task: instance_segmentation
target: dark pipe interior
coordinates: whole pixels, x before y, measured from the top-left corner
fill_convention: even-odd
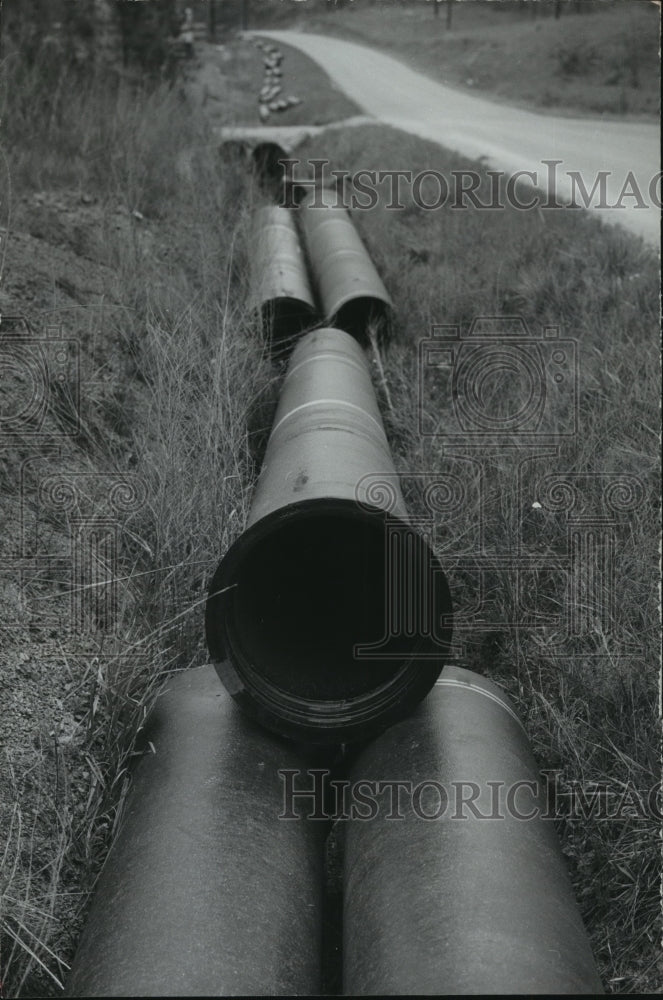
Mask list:
[[[284,172],[283,165],[278,161],[287,158],[287,153],[279,144],[271,142],[262,142],[255,146],[252,153],[254,163],[259,171],[268,173],[274,177],[282,177]]]
[[[279,202],[282,198],[284,188],[285,172],[283,165],[280,161],[288,156],[281,146],[272,142],[264,142],[255,146],[252,153],[252,159],[255,171],[258,178],[266,191],[274,196]]]
[[[270,300],[263,305],[262,310],[263,322],[274,342],[288,341],[289,338],[298,337],[301,333],[314,327],[318,321],[315,311],[305,302],[296,298],[283,297]]]
[[[373,324],[378,334],[378,340],[383,336],[389,319],[389,308],[382,300],[368,296],[361,296],[348,301],[339,309],[331,321],[334,327],[345,331],[352,335],[365,347],[369,342],[368,331],[369,324]]]
[[[233,593],[231,620],[227,622],[235,649],[240,649],[246,661],[272,685],[296,697],[325,701],[356,697],[381,686],[401,668],[402,660],[356,659],[354,645],[379,641],[385,633],[385,590],[386,586],[384,521],[379,517],[351,518],[336,514],[326,514],[287,521],[254,546],[243,558],[235,578],[238,584]]]

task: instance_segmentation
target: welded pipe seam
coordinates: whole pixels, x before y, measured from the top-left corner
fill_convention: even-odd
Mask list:
[[[359,372],[363,375],[365,370],[363,366],[351,359],[347,358],[339,359],[338,354],[326,353],[322,353],[314,355],[299,362],[288,370],[289,377],[291,377],[302,368],[312,363],[316,363],[321,360],[332,360],[336,362],[340,360],[345,364]]]
[[[334,420],[327,418],[320,421],[315,429],[305,428],[297,429],[293,435],[285,438],[285,443],[295,442],[299,439],[324,431],[350,435],[354,437],[360,437],[375,446],[377,443],[372,429],[358,427],[350,422],[342,423],[338,418]],[[358,487],[354,498],[359,506],[363,506],[360,492]],[[375,504],[369,504],[369,513],[375,513],[378,509]],[[284,437],[289,429],[280,430],[280,436]],[[285,481],[289,478],[290,474],[286,472]]]
[[[485,697],[499,705],[515,720],[527,736],[527,732],[522,722],[514,710],[500,697],[494,693],[486,689],[468,681],[441,677],[435,683],[435,687],[453,687],[466,689]]]
[[[365,249],[361,250],[345,246],[340,248],[333,248],[320,257],[321,266],[330,267],[330,261],[340,258],[346,258],[350,259],[354,258],[356,261],[363,260],[366,253]],[[354,280],[359,281],[361,276],[357,275]]]
[[[327,405],[337,406],[342,408],[355,410],[359,412],[372,422],[385,437],[383,428],[375,418],[363,408],[355,404],[344,400],[329,398],[315,400],[301,404],[288,412],[281,419],[272,429],[272,434],[276,434],[280,427],[288,420],[304,409],[316,407],[322,408]]]

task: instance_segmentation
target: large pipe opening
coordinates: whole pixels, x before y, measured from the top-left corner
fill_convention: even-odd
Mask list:
[[[261,306],[262,321],[272,340],[272,353],[277,353],[286,347],[290,347],[299,337],[302,333],[315,327],[319,321],[317,314],[314,308],[300,298],[283,296],[270,299]]]
[[[367,346],[369,342],[369,327],[374,329],[379,339],[383,339],[390,320],[390,309],[384,301],[370,296],[361,296],[350,300],[343,304],[332,318],[333,327],[341,329],[355,337],[363,346]]]
[[[399,533],[407,540],[408,575],[413,579],[421,572],[429,573],[430,599],[426,606],[432,622],[423,621],[418,611],[408,621],[402,611],[406,605],[421,607],[421,581],[413,583],[416,594],[400,592],[405,574],[388,549],[384,512],[368,513],[351,502],[315,501],[289,507],[249,528],[230,550],[212,581],[206,617],[208,646],[222,678],[249,710],[258,704],[262,720],[280,733],[319,742],[347,742],[383,728],[433,686],[445,651],[432,623],[450,615],[449,594],[442,576],[432,572],[433,560],[424,540],[404,523]]]
[[[379,525],[333,514],[285,523],[249,553],[238,573],[231,636],[250,662],[262,664],[263,679],[291,695],[317,700],[340,699],[359,696],[385,682],[399,667],[392,661],[357,662],[354,649],[358,642],[377,642],[385,633],[385,604],[384,539]]]
[[[255,172],[263,187],[280,201],[283,197],[285,178],[285,171],[281,161],[288,155],[282,146],[274,142],[261,142],[256,145],[252,152],[252,161]]]

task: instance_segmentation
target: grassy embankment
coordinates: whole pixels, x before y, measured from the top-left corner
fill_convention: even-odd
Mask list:
[[[465,650],[464,665],[493,677],[515,699],[542,769],[561,769],[559,831],[605,984],[614,991],[655,990],[660,982],[660,823],[643,802],[659,779],[657,535],[659,530],[657,433],[658,419],[658,266],[655,254],[639,240],[618,229],[599,224],[585,212],[421,210],[403,190],[404,210],[385,211],[390,189],[385,180],[380,205],[354,216],[396,304],[394,331],[381,359],[390,395],[380,396],[388,433],[412,509],[428,517],[418,473],[455,474],[464,494],[457,506],[435,516],[438,552],[448,572]],[[514,437],[514,450],[468,447],[450,453],[444,438],[454,418],[447,382],[427,378],[423,398],[425,428],[442,436],[422,437],[418,424],[417,342],[431,335],[432,324],[458,325],[464,334],[474,317],[521,315],[534,339],[549,325],[576,342],[578,359],[578,433],[536,460],[535,449]],[[320,137],[298,152],[301,157],[328,155],[333,169],[440,169],[445,176],[468,163],[416,139],[377,126],[354,135],[349,129],[332,147]],[[572,559],[562,491],[576,489],[585,516],[615,519],[615,552],[602,583],[600,562],[607,549]],[[525,384],[491,376],[482,385],[485,412],[515,413]],[[584,820],[569,816],[569,791],[580,786],[586,794],[601,787],[612,819],[595,814]],[[624,476],[643,486],[631,512],[611,515],[603,490]],[[532,558],[537,568],[521,577],[519,592],[513,567],[517,555]],[[546,492],[545,476],[558,475],[558,508]],[[568,417],[562,407],[552,410],[552,424],[562,429]],[[484,602],[477,612],[480,562],[484,568]],[[573,606],[587,619],[571,627],[567,616]],[[629,788],[639,790],[631,810],[621,798]],[[433,202],[438,190],[434,185],[423,200]]]
[[[10,378],[3,381],[0,510],[3,516],[0,606],[3,615],[1,689],[5,708],[0,789],[0,996],[57,994],[73,951],[86,896],[119,822],[134,740],[165,671],[203,661],[202,608],[208,580],[221,553],[242,529],[254,474],[252,440],[265,438],[253,405],[279,375],[265,358],[263,330],[245,305],[250,252],[246,224],[258,193],[244,164],[220,154],[209,124],[257,123],[257,97],[264,73],[260,55],[250,44],[230,45],[223,54],[201,46],[184,85],[139,84],[137,75],[69,69],[46,44],[30,66],[18,51],[5,53],[0,80],[3,167],[1,311],[4,317],[23,314],[31,326],[31,343],[46,336],[75,342],[81,368],[61,386],[47,350],[46,384],[37,388],[48,401],[42,425],[6,422],[33,388],[8,349],[0,357]],[[278,119],[330,121],[357,111],[342,95],[329,101],[326,78],[303,56],[290,53],[284,65],[284,85],[299,90],[305,103]],[[102,547],[73,580],[71,574],[79,518],[111,523],[119,547]],[[63,483],[53,509],[43,510],[43,486],[54,475]],[[22,587],[16,559],[21,553],[42,561]],[[120,513],[108,501],[115,484],[130,500]],[[29,526],[28,549],[22,553],[17,546],[22,521]],[[73,508],[61,503],[69,487],[77,494]],[[80,434],[70,434],[78,410]]]
[[[119,606],[112,629],[89,637],[61,631],[55,644],[41,612],[47,600],[64,619],[69,606],[66,585],[41,579],[23,604],[21,627],[2,633],[7,661],[28,649],[39,678],[26,729],[32,741],[4,745],[1,977],[6,995],[56,993],[74,944],[85,895],[118,823],[133,740],[163,672],[203,661],[202,606],[206,582],[219,556],[243,528],[254,477],[248,427],[253,404],[278,376],[265,358],[262,331],[245,306],[248,259],[247,217],[256,195],[249,178],[219,159],[201,119],[176,90],[136,93],[63,80],[58,92],[43,90],[43,80],[7,79],[24,97],[3,120],[3,149],[14,181],[12,231],[29,225],[28,200],[37,191],[90,196],[102,239],[75,238],[95,254],[108,283],[100,297],[62,300],[54,287],[42,289],[28,310],[9,284],[2,311],[25,312],[37,331],[56,320],[81,346],[85,373],[80,436],[64,440],[61,458],[44,456],[44,470],[137,477],[146,503],[119,523],[121,555],[109,568],[118,584]],[[639,789],[653,784],[657,751],[656,682],[654,669],[656,484],[657,268],[652,254],[635,240],[579,214],[422,212],[409,202],[405,210],[357,213],[357,220],[395,301],[394,337],[382,353],[391,402],[380,396],[398,468],[408,473],[446,468],[440,440],[420,438],[416,410],[416,345],[433,323],[466,324],[476,315],[520,313],[537,333],[543,324],[556,324],[578,341],[580,433],[554,460],[561,473],[635,474],[645,485],[643,501],[617,525],[616,604],[606,635],[586,634],[553,650],[562,628],[536,629],[531,623],[567,599],[566,524],[563,515],[532,509],[542,468],[533,462],[522,479],[527,511],[509,507],[509,459],[496,455],[484,511],[485,551],[497,564],[488,582],[490,628],[466,633],[467,665],[490,673],[517,700],[541,765],[563,770],[562,788],[607,780],[613,795],[630,782]],[[560,833],[605,980],[613,990],[657,989],[658,844],[654,821],[560,821]],[[425,143],[378,128],[334,137],[334,167],[451,168],[451,158]],[[466,566],[479,511],[471,503],[439,523],[438,542],[458,606],[471,603],[475,581]],[[523,540],[541,556],[546,569],[530,585],[531,621],[517,630],[500,628],[517,606],[513,575],[498,562]],[[41,446],[18,433],[3,466],[6,510],[16,501],[19,464]],[[53,514],[48,525],[56,550],[69,525]],[[638,657],[618,655],[628,637],[645,650]],[[330,155],[329,143],[320,138],[305,154]],[[422,504],[414,478],[407,491],[414,510]],[[35,503],[39,482],[27,479],[27,505]],[[589,486],[588,500],[600,507],[599,482]],[[7,239],[8,271],[18,244]],[[53,417],[66,420],[64,399]]]
[[[207,118],[213,124],[217,119],[228,121],[228,80],[238,80],[238,73],[242,81],[241,89],[235,85],[231,101],[232,115],[241,125],[260,125],[257,96],[264,82],[263,56],[250,44],[226,46],[221,53],[214,46],[201,46],[198,57],[200,64],[192,88],[199,96]],[[295,48],[283,46],[284,59],[281,68],[283,74],[279,81],[281,88],[280,98],[292,95],[300,99],[301,103],[280,111],[272,112],[266,122],[267,126],[323,125],[359,114],[357,106],[337,89],[315,63]]]
[[[85,897],[117,825],[134,738],[164,671],[204,661],[201,610],[206,582],[221,552],[242,528],[253,471],[247,445],[247,417],[256,394],[273,376],[264,358],[262,332],[245,307],[246,223],[253,197],[252,181],[235,165],[222,168],[203,115],[176,89],[110,85],[107,78],[48,77],[42,62],[31,71],[13,56],[3,63],[2,140],[7,182],[3,210],[4,275],[2,313],[26,315],[37,337],[56,324],[61,337],[78,342],[81,358],[81,434],[62,438],[73,403],[51,380],[46,437],[35,437],[15,428],[2,455],[3,547],[11,545],[19,499],[19,471],[24,461],[41,456],[40,466],[23,480],[23,499],[28,518],[37,517],[40,483],[55,473],[73,485],[130,482],[143,499],[130,514],[114,514],[120,549],[102,554],[88,577],[70,583],[56,572],[56,557],[66,557],[74,510],[41,512],[49,566],[28,592],[16,593],[17,570],[3,592],[3,683],[8,722],[2,733],[0,893],[2,995],[50,995],[65,978]],[[114,581],[118,599],[111,619],[81,632],[71,620],[71,590],[105,586],[104,578]],[[90,485],[84,516],[114,516]],[[236,89],[252,87],[255,67],[252,57]],[[234,113],[233,88],[228,86],[227,119]],[[62,448],[59,456],[48,452],[53,442]]]

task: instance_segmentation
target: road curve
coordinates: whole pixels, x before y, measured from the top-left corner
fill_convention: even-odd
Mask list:
[[[650,194],[651,183],[660,171],[659,145],[660,131],[658,124],[613,120],[569,118],[531,112],[458,91],[432,80],[375,49],[320,35],[291,31],[255,31],[257,35],[298,48],[323,68],[335,84],[364,111],[380,121],[431,141],[473,159],[484,158],[484,164],[510,175],[520,170],[536,174],[537,186],[561,202],[570,200],[573,187],[568,173],[577,171],[589,193],[601,171],[609,171],[602,208],[599,188],[590,202],[589,210],[610,223],[619,223],[657,247],[660,241],[660,211],[655,200],[660,200],[660,181]],[[385,170],[402,168],[401,162],[383,166]],[[545,160],[561,160],[555,168],[547,167]],[[636,181],[637,189],[629,181],[629,175]],[[641,194],[641,208],[635,190]],[[622,208],[610,207],[621,201]]]

